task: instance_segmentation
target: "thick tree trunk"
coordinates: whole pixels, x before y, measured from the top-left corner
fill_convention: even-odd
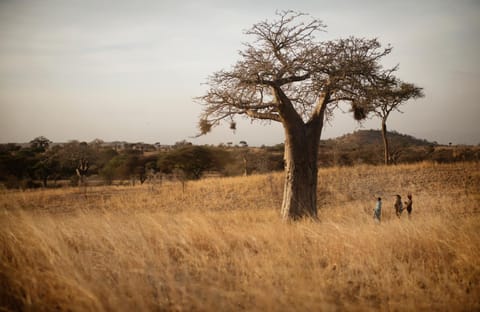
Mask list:
[[[386,121],[384,120],[382,120],[382,127],[381,131],[384,145],[384,159],[385,165],[389,165],[390,161],[389,143],[388,141],[387,134],[387,130]]]
[[[286,129],[285,148],[285,179],[283,200],[281,213],[284,220],[296,220],[307,217],[317,219],[317,180],[318,166],[317,162],[321,125],[315,125],[303,124],[295,129]]]
[[[295,109],[292,103],[284,93],[281,88],[277,87],[274,90],[277,100],[282,104],[278,106],[279,113],[285,133],[285,150],[284,154],[285,166],[285,177],[284,192],[281,212],[283,220],[297,220],[303,218],[317,218],[317,186],[318,162],[317,164],[319,142],[323,126],[324,115],[329,99],[329,94],[328,92],[320,96],[308,122],[305,122]]]

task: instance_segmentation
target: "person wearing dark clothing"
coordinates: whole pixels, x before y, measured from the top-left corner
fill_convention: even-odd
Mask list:
[[[381,210],[382,204],[381,199],[382,198],[378,197],[375,208],[374,209],[374,220],[378,222],[382,221],[381,220]]]
[[[403,211],[403,206],[401,198],[401,196],[397,194],[396,196],[396,200],[394,204],[394,206],[395,212],[397,217],[400,217]]]
[[[406,201],[405,202],[405,206],[409,217],[411,215],[412,209],[412,203],[413,205],[412,198],[412,194],[408,194],[407,196],[408,200]]]

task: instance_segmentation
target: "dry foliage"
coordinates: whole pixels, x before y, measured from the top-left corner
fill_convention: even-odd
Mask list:
[[[179,183],[166,183],[156,186],[90,188],[86,196],[76,188],[67,189],[0,193],[0,310],[145,311],[230,311],[234,310],[265,311],[321,311],[354,310],[415,311],[420,310],[471,311],[480,309],[480,189],[480,164],[437,165],[425,163],[413,165],[323,169],[319,173],[319,223],[306,220],[292,223],[282,223],[279,214],[282,191],[282,176],[277,174],[237,178],[210,179],[188,183],[184,194]],[[413,216],[409,219],[405,214],[398,220],[393,213],[393,194],[413,192]],[[384,198],[382,224],[375,224],[372,216],[376,195]]]

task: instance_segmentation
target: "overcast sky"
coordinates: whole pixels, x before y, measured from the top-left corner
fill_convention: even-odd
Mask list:
[[[46,0],[38,1],[0,0],[0,142],[25,142],[42,135],[57,143],[75,139],[87,142],[97,138],[107,141],[117,140],[169,144],[186,139],[196,144],[247,141],[250,145],[275,144],[283,141],[283,131],[278,123],[265,126],[240,121],[234,134],[226,128],[215,128],[212,133],[198,139],[191,139],[197,132],[196,126],[202,108],[192,99],[203,94],[207,77],[215,71],[230,68],[238,58],[238,52],[249,38],[242,33],[258,21],[275,18],[275,10],[291,9],[304,12],[322,20],[328,27],[326,33],[317,36],[318,41],[350,36],[377,37],[384,44],[391,44],[395,50],[385,59],[385,66],[399,64],[398,78],[424,87],[425,99],[408,102],[403,107],[403,114],[395,113],[388,121],[389,129],[441,143],[480,144],[480,0],[382,1],[280,0],[256,1],[184,0],[133,1]],[[338,111],[335,120],[323,130],[322,138],[335,137],[361,128],[350,115]],[[379,129],[380,121],[374,118],[362,124],[364,129]]]

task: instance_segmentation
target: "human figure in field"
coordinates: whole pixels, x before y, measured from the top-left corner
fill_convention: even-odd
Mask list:
[[[382,206],[381,197],[378,197],[377,200],[376,205],[374,209],[374,219],[376,222],[380,222],[381,220],[381,208]]]
[[[408,194],[407,197],[408,198],[406,202],[405,200],[405,205],[408,215],[408,217],[410,217],[412,210],[412,203],[413,205],[412,198],[412,194]]]
[[[397,217],[400,217],[403,211],[403,206],[401,198],[401,196],[397,194],[396,196],[396,200],[394,204],[395,214],[396,212]]]

